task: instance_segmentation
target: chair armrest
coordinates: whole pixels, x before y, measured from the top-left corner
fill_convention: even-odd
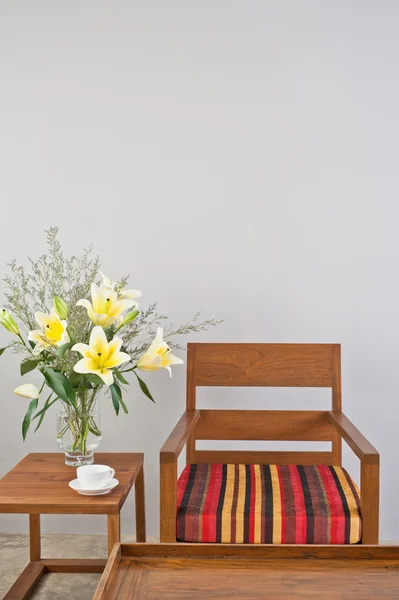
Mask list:
[[[171,460],[177,460],[178,457],[192,432],[200,417],[200,410],[189,410],[184,413],[168,438],[160,450],[160,456],[161,462],[167,462]]]
[[[185,412],[164,444],[160,452],[160,541],[163,543],[176,543],[176,518],[177,496],[177,461],[178,457],[200,418],[200,410],[190,410]]]
[[[328,417],[330,422],[360,460],[365,464],[379,464],[379,453],[374,447],[342,412],[334,411],[328,411]]]

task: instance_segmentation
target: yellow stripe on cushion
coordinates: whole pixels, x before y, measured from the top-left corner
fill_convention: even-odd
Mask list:
[[[270,465],[270,470],[272,483],[273,495],[273,544],[281,544],[282,540],[282,525],[281,502],[281,498],[280,485],[277,467],[276,465]]]
[[[345,496],[347,502],[350,515],[350,544],[357,543],[360,537],[360,518],[358,512],[356,501],[351,488],[342,470],[342,468],[338,467],[334,467],[338,478],[344,492]]]
[[[227,472],[225,493],[222,514],[221,541],[223,543],[232,543],[235,541],[231,539],[232,511],[233,497],[234,493],[235,473],[235,466],[230,463],[227,467]]]
[[[245,500],[246,478],[246,472],[245,465],[241,464],[239,466],[239,481],[238,496],[236,516],[236,543],[243,543],[244,539],[244,518]]]
[[[255,481],[255,500],[254,523],[254,543],[259,544],[261,543],[262,510],[262,497],[261,480],[260,465],[253,465]]]

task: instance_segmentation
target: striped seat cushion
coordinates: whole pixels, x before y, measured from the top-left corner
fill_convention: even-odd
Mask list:
[[[361,541],[362,527],[359,490],[344,468],[331,466],[267,465],[195,464],[186,466],[178,481],[177,539],[186,542],[304,544],[353,544]]]

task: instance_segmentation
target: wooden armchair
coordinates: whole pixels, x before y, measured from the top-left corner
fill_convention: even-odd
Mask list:
[[[177,505],[191,496],[193,508],[188,501],[182,510],[188,515],[195,513],[196,507],[201,512],[206,504],[218,501],[219,519],[210,512],[202,527],[219,527],[217,521],[225,520],[221,527],[231,528],[227,520],[232,515],[233,491],[227,492],[226,473],[233,468],[246,479],[242,511],[250,532],[234,538],[236,542],[257,542],[261,537],[253,533],[253,519],[275,519],[276,515],[262,516],[268,507],[255,497],[261,486],[259,477],[276,477],[267,502],[280,511],[278,517],[287,521],[278,528],[300,527],[299,512],[304,513],[312,527],[316,527],[317,510],[321,511],[319,523],[326,527],[331,527],[329,519],[339,527],[353,527],[344,517],[350,510],[361,523],[357,527],[358,537],[351,535],[351,543],[377,544],[379,523],[379,454],[342,412],[340,344],[278,344],[192,343],[188,345],[186,410],[160,451],[160,542],[177,542]],[[332,411],[272,410],[200,410],[196,408],[196,386],[222,386],[327,387],[332,389]],[[197,450],[195,440],[244,440],[331,441],[331,451],[245,451]],[[197,494],[202,483],[192,479],[194,471],[209,479],[212,468],[224,473],[224,484],[212,483],[213,487],[221,484],[228,513],[215,496],[205,500]],[[310,509],[304,504],[301,511],[281,516],[283,494],[292,489],[301,489],[302,496],[296,496],[291,505],[300,498],[309,501],[308,484],[315,477],[315,485],[319,486],[318,498],[310,496]],[[342,438],[361,461],[360,501],[357,489],[341,465]],[[341,519],[331,514],[329,504],[323,504],[320,489],[325,497],[333,484],[337,484],[343,505]],[[177,458],[186,444],[190,472],[185,474],[186,482],[178,485]],[[266,533],[262,543],[291,543],[275,533],[268,539]],[[252,501],[254,506],[253,517],[245,513],[244,503],[249,505]],[[350,491],[352,506],[343,495],[343,486]],[[297,485],[284,477],[293,478],[304,477]],[[306,541],[293,543],[316,543],[308,533]],[[321,480],[326,476],[332,484]],[[335,542],[328,535],[327,543]],[[276,503],[276,484],[279,496]],[[334,497],[330,504],[338,503]]]

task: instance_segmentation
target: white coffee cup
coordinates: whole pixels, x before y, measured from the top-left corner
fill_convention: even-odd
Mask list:
[[[77,476],[83,490],[84,489],[100,489],[104,487],[114,478],[115,470],[105,465],[92,464],[94,465],[85,465],[77,468]]]

